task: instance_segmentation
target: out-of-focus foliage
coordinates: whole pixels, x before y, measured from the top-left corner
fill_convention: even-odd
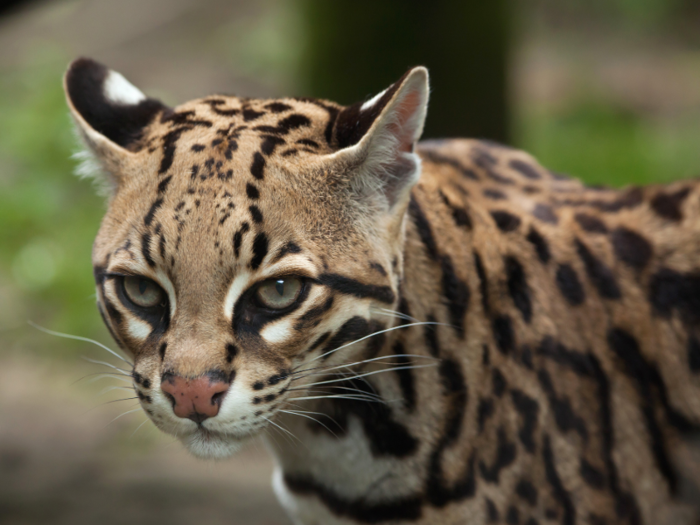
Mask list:
[[[19,70],[0,73],[0,300],[0,334],[11,340],[15,333],[22,333],[27,319],[57,327],[63,331],[84,335],[95,335],[99,327],[95,304],[90,254],[91,240],[97,230],[103,210],[102,199],[96,198],[89,182],[78,180],[73,174],[74,162],[70,159],[76,144],[64,99],[60,79],[67,59],[45,56]],[[12,346],[4,344],[0,352]],[[53,349],[63,347],[59,341]]]

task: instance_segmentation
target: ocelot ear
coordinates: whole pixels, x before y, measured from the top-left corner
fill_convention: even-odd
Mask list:
[[[71,63],[64,77],[64,86],[68,105],[87,150],[76,155],[84,161],[78,169],[78,174],[96,178],[98,183],[106,187],[109,193],[113,193],[130,171],[134,163],[135,152],[141,148],[145,129],[155,116],[168,108],[159,101],[147,97],[120,74],[89,58],[79,58]]]
[[[334,127],[334,139],[339,150],[333,155],[334,159],[349,167],[350,183],[355,192],[380,204],[391,212],[404,208],[408,200],[411,187],[416,183],[420,175],[420,159],[414,151],[415,144],[421,136],[426,115],[429,92],[428,71],[423,67],[414,67],[387,89],[370,100],[347,107],[338,114]]]

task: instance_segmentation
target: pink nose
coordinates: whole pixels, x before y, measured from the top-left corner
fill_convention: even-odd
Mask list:
[[[162,375],[161,389],[173,404],[173,410],[176,416],[183,418],[188,418],[198,423],[217,415],[222,401],[231,383],[221,380],[222,374],[209,374],[193,379],[184,378],[170,373],[166,373]]]

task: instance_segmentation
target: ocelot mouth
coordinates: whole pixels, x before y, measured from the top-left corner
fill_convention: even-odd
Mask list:
[[[201,426],[187,436],[182,436],[181,441],[192,454],[198,457],[208,459],[219,459],[231,456],[241,448],[244,438],[220,432],[209,430]]]

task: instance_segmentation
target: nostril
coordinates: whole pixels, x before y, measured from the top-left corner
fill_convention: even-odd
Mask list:
[[[211,404],[214,405],[218,406],[220,408],[222,402],[227,392],[227,389],[226,391],[218,392],[213,395],[211,399]]]

